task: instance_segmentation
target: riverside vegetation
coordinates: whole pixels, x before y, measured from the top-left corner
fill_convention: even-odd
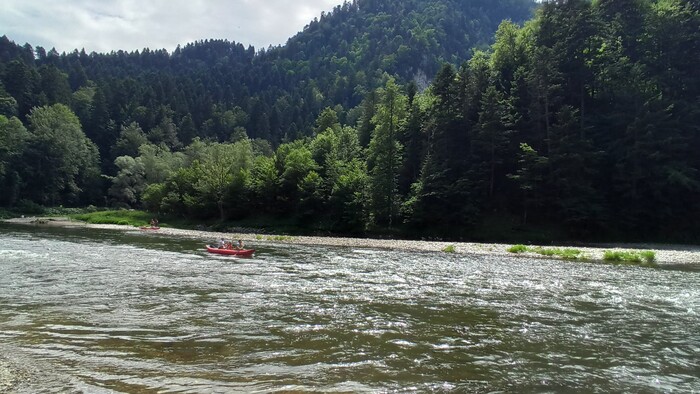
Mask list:
[[[530,242],[558,240],[698,242],[700,222],[700,157],[692,148],[700,145],[700,80],[695,59],[700,56],[700,12],[697,3],[678,0],[571,1],[482,0],[388,1],[358,0],[337,7],[312,22],[284,46],[260,50],[227,41],[210,40],[191,43],[170,53],[162,50],[86,54],[83,50],[65,54],[0,39],[0,206],[95,206],[145,209],[156,215],[189,222],[269,221],[317,233],[439,239]],[[551,253],[572,258],[576,255],[563,251]]]
[[[655,266],[656,255],[654,251],[646,250],[642,251],[616,250],[605,250],[602,257],[603,261],[618,264],[624,264],[648,266]],[[550,257],[554,257],[569,260],[590,260],[590,257],[586,255],[583,251],[573,248],[547,248],[539,246],[531,247],[517,243],[506,250],[511,253],[532,253]]]

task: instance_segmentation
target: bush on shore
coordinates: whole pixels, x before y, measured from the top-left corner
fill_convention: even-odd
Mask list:
[[[514,245],[507,249],[508,252],[513,253],[521,253],[530,252],[549,257],[555,257],[568,260],[580,260],[587,259],[587,256],[581,251],[577,249],[565,248],[545,248],[537,246],[538,247],[530,247],[520,244]]]
[[[115,211],[100,211],[89,213],[70,215],[71,218],[94,224],[111,224],[137,226],[142,226],[148,224],[153,216],[147,212],[135,210],[117,210]]]
[[[655,258],[656,260],[655,252],[651,251],[632,251],[606,250],[604,253],[603,260],[609,262],[621,264],[634,264],[638,265],[651,266],[655,265]]]
[[[656,255],[654,251],[647,250],[641,251],[635,251],[605,250],[603,256],[603,261],[618,264],[629,264],[645,266],[655,266]],[[546,248],[538,246],[534,247],[530,247],[520,244],[508,247],[507,251],[511,253],[524,253],[528,252],[550,257],[555,257],[570,260],[589,260],[588,256],[578,249],[566,248]]]

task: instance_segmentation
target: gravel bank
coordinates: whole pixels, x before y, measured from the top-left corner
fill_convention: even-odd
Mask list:
[[[281,237],[249,233],[200,231],[161,227],[157,234],[201,240],[206,243],[220,238],[233,239],[240,239],[251,245],[256,241],[264,241],[268,243],[288,243],[302,245],[316,245],[361,248],[368,248],[425,252],[441,252],[448,247],[453,247],[455,253],[460,254],[513,256],[522,256],[544,258],[540,255],[532,253],[513,254],[506,251],[512,244],[456,242],[416,241],[410,240],[394,240],[359,238],[304,236],[287,236]],[[636,244],[608,244],[582,247],[575,247],[583,252],[590,260],[602,260],[604,251],[609,250],[653,250],[656,254],[656,262],[660,264],[700,264],[700,246],[680,245]],[[91,224],[60,218],[32,218],[7,219],[5,222],[52,226],[96,228],[126,231],[133,231],[137,229],[130,226]],[[546,247],[557,247],[552,244]]]

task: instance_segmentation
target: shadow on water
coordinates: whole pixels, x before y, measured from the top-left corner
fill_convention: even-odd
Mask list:
[[[115,246],[124,245],[129,245],[139,248],[189,254],[196,254],[226,260],[246,259],[246,256],[217,256],[206,253],[205,244],[216,244],[217,239],[204,239],[200,240],[183,237],[174,237],[150,231],[143,231],[137,228],[126,230],[85,228],[80,226],[70,227],[64,227],[48,225],[35,225],[0,223],[0,236],[4,233],[19,238],[35,240],[39,248],[43,240],[56,240],[83,244]],[[254,246],[259,254],[274,253],[276,249],[268,246],[259,244]],[[289,253],[281,249],[279,253]]]
[[[700,263],[692,263],[672,264],[666,263],[659,266],[658,269],[665,270],[674,271],[689,272],[700,273]]]
[[[65,241],[77,243],[115,245],[127,244],[145,248],[177,252],[185,252],[203,248],[202,242],[184,238],[176,238],[163,236],[157,233],[143,231],[137,228],[126,231],[122,230],[100,229],[77,227],[63,227],[47,225],[30,225],[1,223],[0,228],[0,233],[12,234],[14,237],[39,240],[45,239]]]

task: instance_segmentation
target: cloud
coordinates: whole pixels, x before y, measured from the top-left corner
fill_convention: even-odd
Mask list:
[[[260,48],[284,43],[323,11],[329,11],[343,0],[100,0],[4,0],[0,16],[1,34],[21,45],[27,43],[47,49],[54,47],[60,52],[69,52],[75,49],[84,49],[88,52],[109,52],[115,50],[131,51],[145,48],[174,50],[176,46],[204,39],[225,39]]]

